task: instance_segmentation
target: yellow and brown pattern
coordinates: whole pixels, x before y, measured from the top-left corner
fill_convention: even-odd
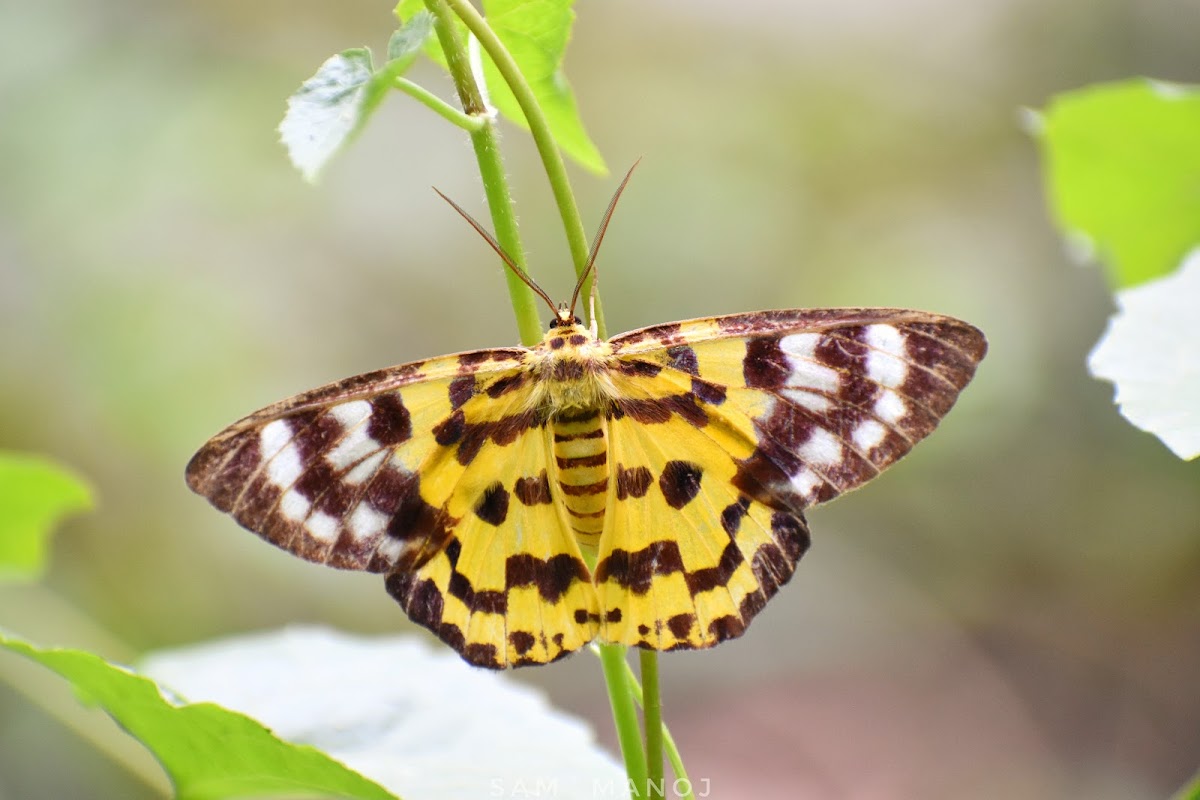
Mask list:
[[[662,650],[704,648],[739,635],[790,576],[810,541],[803,511],[872,479],[932,431],[971,378],[987,347],[981,332],[962,321],[923,312],[893,309],[820,309],[768,311],[658,325],[602,341],[562,310],[540,345],[488,350],[432,359],[351,378],[273,405],[232,425],[207,443],[187,466],[188,485],[248,529],[303,558],[341,568],[386,573],[386,586],[412,620],[431,630],[474,665],[496,668],[553,662],[595,639]]]

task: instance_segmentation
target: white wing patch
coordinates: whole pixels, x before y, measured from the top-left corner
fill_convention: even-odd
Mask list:
[[[279,504],[280,512],[287,518],[293,521],[302,521],[307,517],[311,507],[311,501],[293,489],[289,489],[281,496]]]
[[[284,419],[277,419],[264,426],[260,433],[260,455],[263,460],[270,460],[292,440],[292,433],[290,425]]]
[[[372,508],[369,502],[361,501],[349,517],[348,523],[351,534],[357,541],[365,541],[380,536],[383,532],[389,520],[388,516]]]
[[[867,356],[867,372],[870,379],[889,389],[894,389],[902,386],[908,374],[908,365],[904,359],[906,337],[894,326],[883,324],[876,324],[865,327],[865,344],[871,349]]]
[[[352,468],[342,477],[345,482],[352,485],[358,485],[375,474],[378,468],[387,457],[387,451],[382,449],[367,457]]]
[[[328,412],[337,419],[343,427],[347,429],[355,427],[364,421],[371,415],[372,409],[371,404],[364,400],[354,400],[331,407]]]
[[[332,449],[328,453],[325,458],[332,466],[339,470],[343,470],[355,465],[361,460],[379,450],[381,445],[367,433],[367,426],[363,423],[365,418],[355,423],[353,427],[348,426],[344,438]],[[340,409],[352,404],[345,404],[337,409]]]
[[[888,423],[895,423],[907,414],[907,404],[894,390],[888,389],[883,391],[874,403],[874,411],[877,417]]]
[[[291,487],[301,475],[304,469],[299,451],[292,439],[291,426],[285,420],[276,420],[263,428],[260,435],[262,456],[267,462],[267,473],[269,481],[282,488]]]
[[[305,522],[305,528],[317,540],[331,544],[337,541],[340,529],[340,524],[338,520],[330,515],[322,512],[316,512]]]
[[[818,427],[813,429],[809,439],[798,449],[798,455],[807,462],[817,466],[834,466],[840,463],[843,457],[843,449],[841,440],[833,433],[823,428]]]
[[[814,390],[831,394],[836,393],[840,385],[840,377],[836,369],[819,363],[816,351],[822,337],[817,333],[801,333],[784,336],[779,342],[780,350],[785,354],[790,371],[786,386]]]
[[[886,436],[886,428],[876,420],[868,420],[861,423],[854,429],[852,436],[854,446],[865,454],[880,444]]]
[[[800,406],[812,411],[819,413],[827,412],[833,408],[833,401],[824,395],[818,393],[800,389],[782,389],[779,394]]]
[[[824,480],[812,471],[807,469],[802,469],[795,475],[791,477],[790,482],[791,487],[799,494],[807,500],[811,498],[815,489],[819,486],[824,483]]]

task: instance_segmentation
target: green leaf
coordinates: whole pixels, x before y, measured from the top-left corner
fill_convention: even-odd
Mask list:
[[[388,44],[388,60],[378,71],[374,70],[370,49],[364,47],[346,50],[330,58],[289,98],[287,111],[279,126],[281,138],[293,163],[307,180],[312,181],[329,160],[360,132],[367,120],[380,104],[395,80],[409,68],[432,32],[432,17],[426,13],[419,13],[393,34]]]
[[[428,13],[423,0],[400,0],[393,10],[394,15],[404,26],[413,20],[421,13]],[[432,36],[424,42],[425,53],[445,70],[448,66],[447,61],[437,36]],[[467,33],[466,27],[459,21],[457,25],[461,36],[465,37]]]
[[[1179,792],[1172,796],[1172,800],[1200,800],[1200,772],[1198,772],[1191,782],[1181,789]]]
[[[153,753],[169,776],[181,800],[215,800],[233,797],[332,797],[386,800],[395,796],[312,747],[291,745],[275,737],[267,728],[252,719],[210,703],[176,704],[166,700],[154,682],[87,652],[64,649],[40,649],[24,641],[0,634],[0,645],[40,663],[68,680],[85,701],[100,706]]]
[[[1172,271],[1200,240],[1200,89],[1139,79],[1095,86],[1057,96],[1037,120],[1045,159],[1050,204],[1057,223],[1067,236],[1086,245],[1106,264],[1111,282],[1117,287],[1128,287]]]
[[[360,636],[323,628],[291,625],[285,629],[247,634],[146,655],[142,671],[196,700],[208,700],[253,716],[271,726],[279,735],[317,747],[401,796],[416,798],[534,797],[540,785],[542,797],[578,798],[593,797],[625,798],[623,773],[584,721],[555,709],[541,692],[504,674],[471,667],[455,653],[414,636]]]
[[[388,44],[387,56],[388,60],[381,70],[377,83],[384,83],[382,89],[387,89],[386,83],[406,71],[416,59],[433,32],[433,17],[426,11],[420,11],[393,33]]]
[[[574,19],[573,0],[485,0],[483,4],[490,25],[512,55],[532,89],[542,109],[555,140],[565,153],[586,168],[601,175],[608,170],[599,152],[587,135],[579,115],[573,93],[563,71],[562,66]],[[516,100],[490,59],[485,59],[484,70],[492,101],[502,114],[523,127],[528,126]]]
[[[565,77],[562,66],[574,19],[573,0],[484,0],[483,7],[488,22],[518,65],[542,109],[555,140],[564,153],[589,170],[603,174],[607,168],[597,148],[587,135],[580,118],[573,93]],[[504,117],[523,127],[528,127],[521,109],[491,59],[483,54],[484,78],[491,102]],[[402,20],[410,18],[425,6],[422,0],[402,0],[395,8],[395,15]],[[446,60],[434,36],[429,41],[428,54],[445,68]],[[458,23],[463,36],[469,34],[464,25]]]
[[[46,459],[36,456],[0,451],[0,580],[11,578],[34,579],[41,575],[45,567],[49,535],[56,525],[68,515],[92,508],[92,491],[81,479]]]

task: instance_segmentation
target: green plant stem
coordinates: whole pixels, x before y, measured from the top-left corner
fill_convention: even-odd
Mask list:
[[[478,129],[470,131],[470,139],[475,153],[491,216],[496,239],[514,262],[528,273],[524,251],[520,239],[515,214],[498,147],[498,136],[495,124],[486,107],[471,71],[465,45],[456,29],[446,0],[424,0],[426,7],[433,16],[435,29],[465,114],[484,121]],[[538,300],[531,289],[507,267],[505,275],[521,341],[524,345],[533,345],[542,340],[542,324],[537,312]]]
[[[521,108],[542,161],[560,214],[577,278],[586,268],[589,252],[587,236],[570,185],[563,160],[547,121],[530,86],[506,48],[477,10],[466,0],[443,0],[465,24],[491,58],[510,89]],[[595,306],[596,323],[601,338],[608,337],[598,296]],[[579,295],[587,300],[593,279],[590,275]]]
[[[611,710],[627,776],[634,788],[633,800],[641,797],[646,785],[647,768],[634,703],[642,704],[641,688],[626,659],[626,647],[614,644],[600,644],[593,642],[589,647],[600,659]],[[589,570],[594,574],[596,566],[595,559],[585,551],[583,555]]]
[[[652,798],[662,798],[664,769],[663,758],[663,724],[658,675],[658,652],[653,650],[639,649],[639,656],[643,695],[643,722],[648,783],[647,797]]]
[[[667,758],[671,765],[675,778],[679,781],[678,788],[683,792],[679,796],[685,800],[695,800],[694,791],[677,746],[667,726],[664,722],[661,727]],[[632,669],[626,662],[626,676],[636,704],[644,709],[645,705],[644,694],[637,678],[634,674]]]
[[[423,87],[403,77],[396,77],[393,82],[394,87],[412,97],[458,127],[471,132],[475,132],[486,126],[488,122],[486,117],[466,114],[454,107]]]
[[[602,643],[598,648],[607,688],[616,731],[634,800],[644,797],[648,774],[634,702],[634,695],[624,646]]]
[[[478,130],[471,130],[471,139],[479,163],[498,241],[518,265],[525,269],[525,261],[516,228],[515,216],[499,156],[494,125],[470,68],[468,56],[449,15],[452,8],[493,59],[521,105],[543,161],[561,215],[577,276],[586,269],[588,254],[587,241],[563,163],[544,116],[530,88],[505,48],[472,6],[459,0],[424,0],[434,19],[434,25],[466,115],[487,120]],[[635,800],[642,798],[647,785],[647,768],[624,647],[617,645],[600,645],[599,651],[617,734]],[[507,270],[513,304],[524,343],[531,344],[541,340],[541,328],[534,314],[532,325],[527,325],[524,308],[535,309],[533,293]],[[597,297],[595,322],[601,337],[607,336]],[[581,296],[587,298],[592,279],[581,290]]]

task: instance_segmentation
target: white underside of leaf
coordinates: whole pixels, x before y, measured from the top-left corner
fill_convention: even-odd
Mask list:
[[[145,659],[141,670],[192,701],[211,701],[257,718],[284,739],[317,747],[407,800],[426,798],[544,796],[559,798],[628,797],[623,769],[598,746],[587,724],[554,709],[541,693],[500,674],[472,668],[451,652],[435,652],[415,637],[359,637],[321,628],[303,627],[234,638],[152,654]]]
[[[1165,277],[1117,293],[1118,312],[1110,319],[1108,328],[1089,356],[1089,367],[1094,376],[1113,382],[1116,387],[1115,400],[1124,416],[1136,426],[1157,436],[1180,458],[1191,459],[1200,454],[1200,252],[1199,248],[1188,256],[1177,271]]]
[[[277,129],[293,163],[307,180],[312,181],[320,170],[343,145],[362,122],[364,101],[372,72],[369,53],[364,48],[335,55],[325,61],[314,76],[308,79],[287,101],[287,113]]]

